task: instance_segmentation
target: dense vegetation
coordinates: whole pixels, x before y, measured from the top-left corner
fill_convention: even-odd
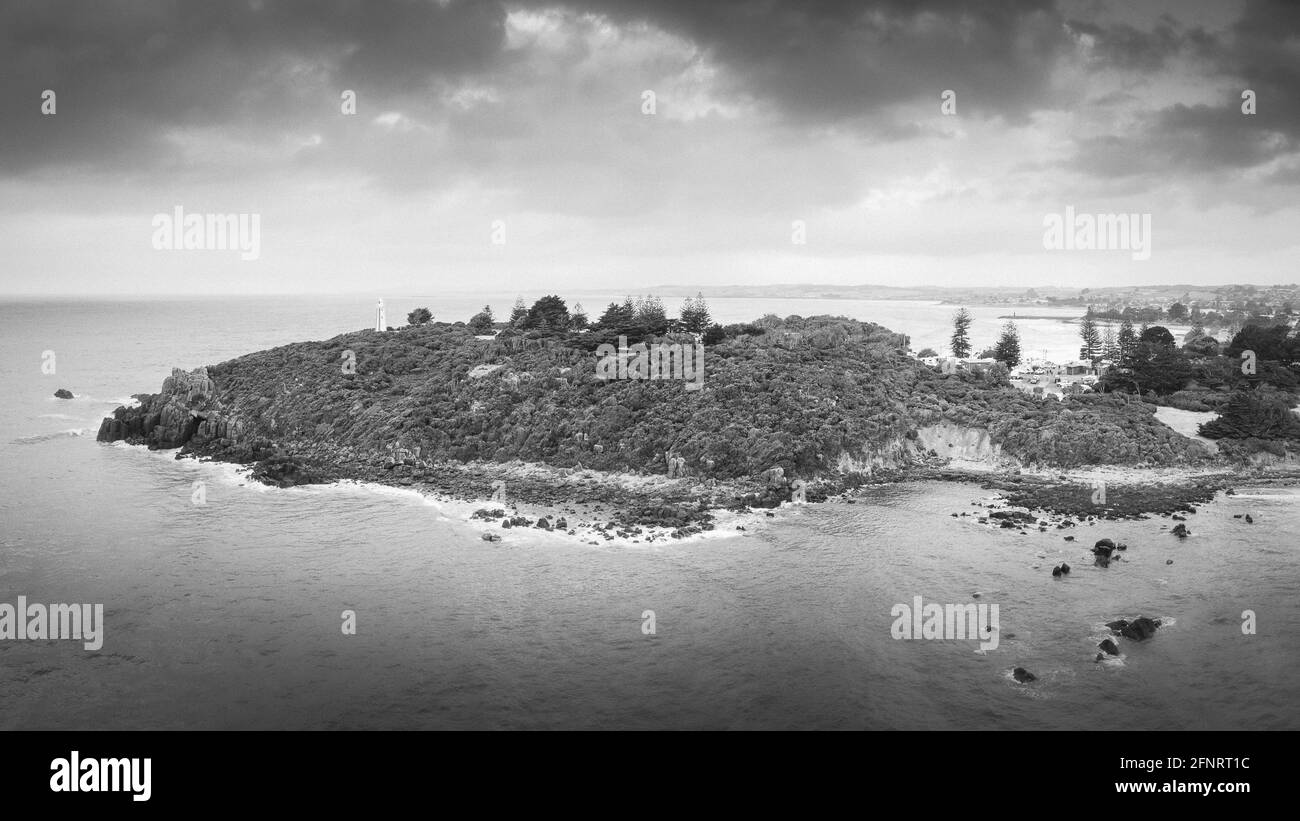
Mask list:
[[[1284,324],[1245,326],[1224,346],[1208,335],[1191,332],[1180,349],[1172,336],[1163,326],[1149,326],[1106,373],[1098,386],[1102,392],[1119,392],[1139,395],[1148,401],[1194,411],[1218,411],[1221,416],[1202,425],[1199,432],[1209,438],[1239,440],[1231,450],[1235,453],[1265,450],[1281,455],[1289,448],[1300,448],[1300,421],[1293,412],[1300,386],[1300,335]]]
[[[246,356],[209,368],[223,415],[243,420],[246,439],[272,441],[293,449],[329,442],[360,455],[385,452],[398,443],[428,459],[513,461],[665,473],[668,454],[685,459],[688,474],[720,478],[751,476],[780,465],[789,477],[834,472],[842,454],[867,458],[915,440],[917,428],[944,422],[987,429],[1004,453],[1031,462],[1066,467],[1089,464],[1173,464],[1196,458],[1195,445],[1157,422],[1147,404],[1118,395],[1039,399],[1009,386],[1003,366],[988,373],[942,373],[906,355],[906,338],[877,325],[836,317],[765,317],[755,323],[706,328],[703,390],[687,391],[682,381],[598,380],[596,346],[624,334],[630,342],[655,341],[692,345],[697,338],[665,321],[662,333],[637,334],[648,324],[660,322],[652,303],[647,316],[635,304],[610,306],[591,330],[577,331],[564,318],[558,298],[524,310],[492,340],[474,338],[480,327],[436,323],[408,326],[394,332],[361,331],[322,342],[299,343]],[[213,441],[209,453],[233,445]],[[354,374],[339,366],[355,358]]]

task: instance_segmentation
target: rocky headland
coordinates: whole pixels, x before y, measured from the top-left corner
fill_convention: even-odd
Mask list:
[[[602,379],[596,349],[602,334],[501,333],[487,340],[462,323],[416,325],[389,332],[363,331],[266,350],[191,371],[175,369],[156,394],[140,394],[103,421],[97,438],[251,466],[253,479],[282,487],[349,479],[409,488],[453,499],[522,503],[552,510],[546,530],[576,505],[617,533],[650,526],[680,537],[712,527],[712,510],[773,508],[788,501],[820,502],[869,484],[915,478],[978,479],[1000,490],[1012,507],[1114,518],[1177,511],[1207,500],[1243,474],[1222,457],[1157,421],[1153,407],[1135,396],[1116,394],[1037,398],[1010,386],[1004,369],[946,374],[906,355],[906,338],[874,324],[834,317],[791,318],[754,333],[738,333],[706,348],[702,389],[689,391],[683,379]],[[1116,471],[1101,504],[1090,471]],[[641,341],[692,345],[694,337],[665,335]],[[488,502],[484,510],[502,509],[494,524],[511,520],[503,505]],[[1165,471],[1165,481],[1152,484],[1142,471]]]

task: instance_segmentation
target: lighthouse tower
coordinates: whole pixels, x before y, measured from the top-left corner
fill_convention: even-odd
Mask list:
[[[383,332],[387,329],[385,309],[382,298],[380,298],[377,304],[375,326],[375,331]]]

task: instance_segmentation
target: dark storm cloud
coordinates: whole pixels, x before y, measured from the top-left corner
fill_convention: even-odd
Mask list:
[[[162,137],[168,129],[221,125],[233,137],[273,138],[288,129],[309,127],[333,110],[339,88],[355,88],[370,110],[427,87],[431,79],[489,71],[503,59],[505,6],[494,2],[440,4],[431,0],[383,0],[379,2],[264,0],[237,4],[179,0],[166,3],[18,2],[1,10],[0,99],[8,126],[0,140],[0,167],[11,172],[34,166],[145,168],[186,163]],[[729,70],[720,85],[772,104],[780,115],[817,124],[853,119],[879,139],[900,139],[922,132],[913,122],[893,122],[877,115],[882,106],[914,100],[925,117],[931,116],[944,89],[956,89],[963,112],[1019,118],[1048,101],[1046,78],[1057,53],[1069,43],[1047,0],[987,4],[956,1],[847,3],[815,2],[613,2],[559,3],[621,21],[642,20],[693,40]],[[40,116],[39,93],[48,87],[59,95],[57,118]],[[526,3],[535,8],[556,7],[556,3]]]
[[[204,169],[274,167],[363,169],[393,184],[418,187],[509,160],[516,143],[548,130],[543,109],[501,106],[463,110],[447,105],[443,91],[463,78],[521,80],[503,72],[524,56],[506,50],[506,13],[513,8],[591,12],[623,24],[643,23],[686,39],[720,69],[710,88],[717,97],[756,101],[770,122],[791,129],[831,126],[880,142],[932,137],[941,91],[953,88],[961,116],[1027,125],[1036,111],[1072,109],[1081,99],[1054,85],[1061,67],[1082,59],[1084,69],[1110,69],[1136,82],[1184,60],[1224,95],[1221,107],[1172,99],[1150,112],[1137,111],[1123,131],[1080,139],[1070,168],[1099,178],[1252,167],[1295,151],[1300,134],[1300,64],[1293,45],[1300,27],[1300,2],[1251,0],[1229,30],[1206,31],[1196,20],[1194,3],[1145,27],[1109,17],[1064,16],[1052,0],[871,0],[862,3],[813,0],[523,0],[517,3],[420,0],[255,0],[239,3],[174,0],[167,2],[10,2],[0,7],[0,175],[38,170],[203,174]],[[339,91],[354,88],[366,121],[387,110],[401,110],[444,129],[442,146],[420,130],[379,135],[345,127],[338,115]],[[1248,119],[1239,114],[1238,86],[1258,92],[1260,113]],[[46,87],[58,92],[58,116],[42,117],[39,96]],[[600,116],[601,100],[588,111],[570,107],[560,115],[576,120]],[[250,147],[268,146],[266,156],[222,157]],[[293,150],[323,134],[325,147]],[[539,84],[563,80],[558,72],[533,80]],[[1093,44],[1080,59],[1079,41],[1085,37]]]
[[[1010,0],[994,3],[957,0],[878,0],[874,2],[830,2],[826,0],[743,0],[639,2],[635,0],[574,0],[565,4],[627,21],[642,21],[674,31],[694,41],[731,70],[737,89],[774,102],[793,116],[818,123],[871,118],[886,105],[917,102],[927,116],[938,109],[939,96],[945,88],[957,91],[959,110],[983,116],[999,115],[1019,121],[1035,108],[1050,103],[1049,71],[1061,52],[1073,46],[1049,0]]]
[[[1079,151],[1073,162],[1075,167],[1098,177],[1120,177],[1150,175],[1166,175],[1172,171],[1199,173],[1251,168],[1300,149],[1294,136],[1259,125],[1265,121],[1240,114],[1240,99],[1232,98],[1217,106],[1177,104],[1147,116],[1141,128],[1131,135],[1090,138],[1078,141]]]
[[[1090,36],[1095,42],[1090,63],[1092,67],[1147,71],[1163,67],[1168,60],[1190,44],[1202,42],[1205,35],[1199,28],[1190,34],[1182,34],[1173,18],[1164,17],[1151,31],[1145,31],[1124,23],[1104,25],[1075,20],[1068,21],[1067,27],[1073,34]]]
[[[488,2],[442,4],[420,0],[326,1],[266,0],[238,3],[174,0],[170,2],[16,2],[0,7],[0,94],[6,126],[0,136],[0,166],[10,172],[30,166],[148,167],[169,162],[176,149],[161,138],[166,129],[191,126],[215,126],[267,136],[337,112],[340,89],[349,88],[372,100],[423,89],[432,78],[476,72],[492,64],[503,47],[505,8]],[[57,92],[58,114],[44,118],[38,108],[44,88]]]
[[[1138,117],[1136,126],[1123,133],[1078,140],[1078,153],[1069,164],[1076,170],[1098,177],[1162,177],[1172,172],[1201,173],[1242,170],[1300,153],[1300,63],[1295,46],[1300,35],[1300,4],[1286,0],[1250,0],[1239,19],[1226,32],[1211,34],[1197,28],[1181,31],[1167,19],[1146,33],[1127,26],[1098,27],[1071,23],[1071,27],[1096,37],[1098,53],[1111,64],[1155,68],[1180,53],[1192,58],[1208,86],[1218,92],[1219,103],[1190,105],[1175,101]],[[1242,92],[1248,89],[1256,94],[1256,114],[1244,115]],[[1294,174],[1283,170],[1269,178],[1273,183],[1294,184]]]

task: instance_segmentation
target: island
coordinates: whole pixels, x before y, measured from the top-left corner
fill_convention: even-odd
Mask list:
[[[917,478],[976,480],[1001,489],[1025,508],[1107,517],[1166,512],[1203,500],[1260,466],[1238,450],[1215,449],[1171,429],[1156,417],[1161,398],[1120,390],[1040,397],[1012,387],[1005,368],[943,368],[927,365],[909,352],[907,337],[873,323],[833,316],[775,318],[724,327],[644,318],[632,304],[611,306],[598,323],[576,323],[557,296],[554,302],[517,312],[508,324],[477,316],[468,323],[421,320],[395,330],[365,330],[278,347],[189,371],[175,369],[156,394],[141,394],[104,420],[96,437],[249,466],[252,479],[283,487],[348,480],[379,483],[488,505],[474,515],[511,527],[510,504],[523,503],[556,511],[528,525],[565,530],[568,512],[598,521],[608,534],[657,527],[678,538],[709,529],[715,511],[759,509],[843,497],[863,485]],[[702,375],[695,385],[673,369],[685,350],[697,351]],[[1100,504],[1092,471],[1117,470]],[[1258,411],[1232,389],[1223,389],[1223,404]],[[1153,487],[1146,470],[1175,476]],[[661,369],[636,366],[663,352]]]

